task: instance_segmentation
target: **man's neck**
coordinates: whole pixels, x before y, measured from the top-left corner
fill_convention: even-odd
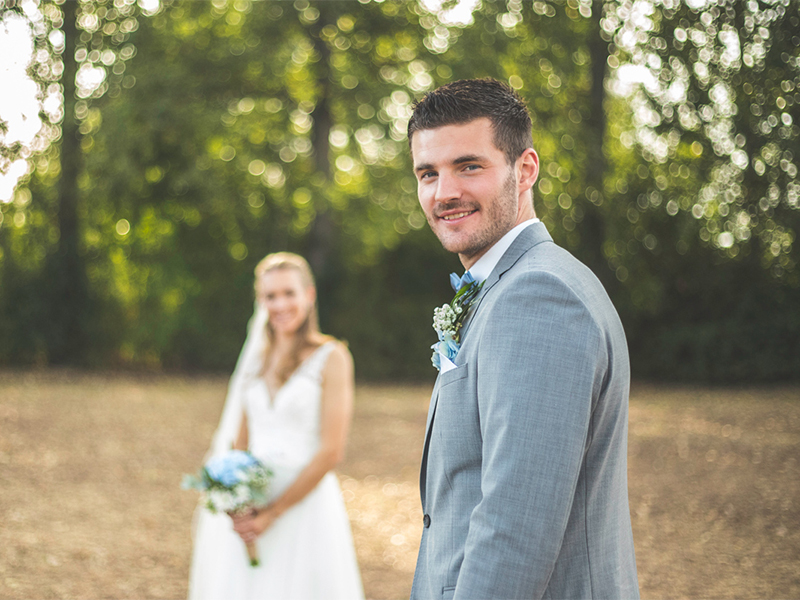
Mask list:
[[[479,283],[488,278],[494,268],[513,242],[522,231],[530,225],[540,220],[534,217],[518,224],[510,230],[484,252],[475,260],[471,264],[467,269]]]
[[[532,199],[527,203],[521,203],[514,225],[492,244],[482,249],[478,252],[468,256],[459,253],[459,259],[466,271],[470,270],[473,266],[507,235],[522,224],[534,220],[538,221],[532,203]]]

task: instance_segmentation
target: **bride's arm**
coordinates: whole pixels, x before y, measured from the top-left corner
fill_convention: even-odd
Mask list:
[[[238,435],[231,449],[246,451],[248,448],[248,437],[247,416],[245,411],[242,416],[240,428]]]
[[[322,374],[321,419],[321,441],[319,450],[286,491],[269,505],[250,518],[237,519],[235,529],[244,539],[252,539],[252,535],[260,535],[286,510],[304,498],[320,481],[325,474],[332,469],[343,459],[353,410],[354,384],[354,373],[352,357],[344,345],[337,344],[328,358]]]

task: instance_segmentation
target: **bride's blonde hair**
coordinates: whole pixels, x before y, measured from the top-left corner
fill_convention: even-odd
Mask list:
[[[276,374],[280,385],[284,384],[301,363],[301,355],[306,349],[318,347],[331,337],[322,335],[319,330],[316,298],[306,318],[298,329],[287,357],[276,365]],[[302,285],[306,289],[310,287],[316,289],[313,274],[307,261],[302,257],[296,254],[288,252],[278,252],[266,256],[256,265],[254,286],[258,294],[259,284],[262,276],[270,272],[278,270],[294,270],[299,273]],[[267,369],[274,357],[274,348],[275,334],[274,329],[268,319],[266,326],[267,343],[265,348],[261,371],[262,375],[266,373]]]

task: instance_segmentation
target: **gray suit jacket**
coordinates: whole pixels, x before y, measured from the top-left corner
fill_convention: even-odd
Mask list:
[[[629,365],[626,340],[619,318],[603,287],[589,269],[553,243],[543,224],[537,222],[521,232],[486,281],[462,331],[462,346],[454,362],[459,367],[438,376],[432,395],[422,459],[421,482],[424,527],[411,596],[412,600],[477,598],[636,599],[639,595],[627,491],[627,440]]]

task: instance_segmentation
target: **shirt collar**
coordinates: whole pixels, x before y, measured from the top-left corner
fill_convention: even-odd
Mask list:
[[[487,279],[501,258],[521,232],[530,225],[539,222],[539,218],[532,218],[517,225],[509,231],[499,240],[468,270],[479,284]]]

